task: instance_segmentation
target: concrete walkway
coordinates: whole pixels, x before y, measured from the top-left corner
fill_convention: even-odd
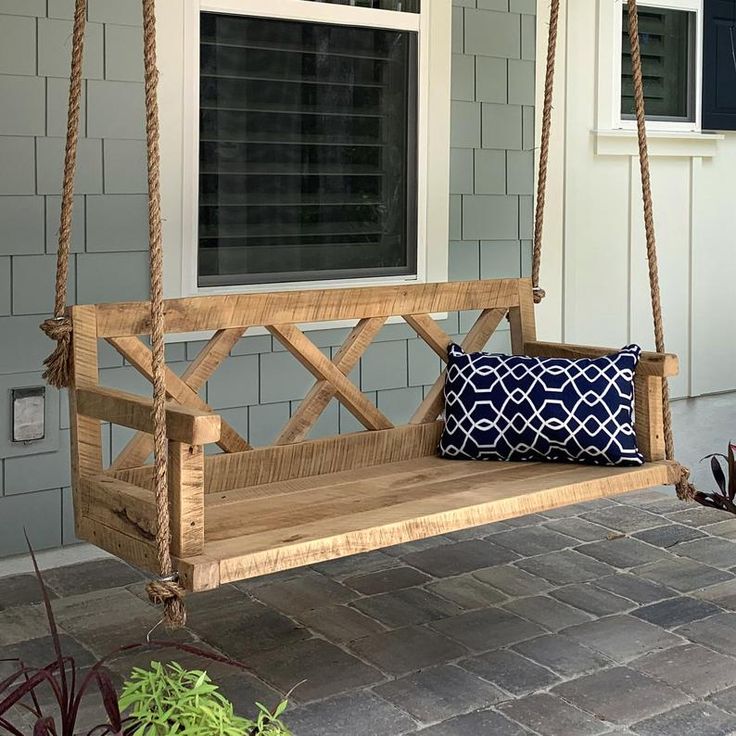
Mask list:
[[[736,517],[677,502],[670,489],[657,489],[518,519],[243,583],[190,599],[190,627],[177,638],[200,643],[245,662],[251,670],[245,674],[218,664],[208,668],[241,712],[251,711],[254,699],[273,704],[297,683],[287,721],[298,736],[392,736],[419,733],[429,736],[592,736],[610,734],[723,736],[736,732]],[[84,665],[122,644],[143,639],[158,614],[145,600],[143,578],[118,561],[101,560],[45,572],[68,651]],[[49,644],[34,578],[20,574],[0,582],[0,659],[19,656],[36,665],[50,659]],[[736,436],[736,397],[731,395],[675,404],[682,459],[691,463],[707,452],[723,450],[730,435]],[[110,665],[118,680],[151,657],[138,654],[115,658]],[[158,655],[195,667],[195,659],[170,650]],[[101,719],[91,700],[83,710],[86,724]],[[695,474],[712,487],[702,467]]]

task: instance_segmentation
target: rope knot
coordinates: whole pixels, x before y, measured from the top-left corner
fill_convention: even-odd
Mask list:
[[[57,345],[53,351],[44,361],[45,370],[42,377],[51,385],[59,389],[68,387],[70,383],[71,371],[71,349],[72,327],[71,320],[66,316],[45,320],[40,326],[41,330],[51,339],[56,341]]]
[[[546,296],[546,291],[539,287],[533,287],[533,300],[535,304],[540,304]]]
[[[678,467],[680,477],[675,486],[678,498],[684,501],[691,501],[696,498],[697,490],[693,484],[689,481],[690,475],[690,470],[685,466],[680,464]]]
[[[149,581],[146,588],[150,600],[153,604],[164,608],[164,621],[167,628],[172,629],[182,628],[186,623],[186,612],[184,604],[185,591],[179,583],[176,575]]]

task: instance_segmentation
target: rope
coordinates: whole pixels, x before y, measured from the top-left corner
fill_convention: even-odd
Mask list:
[[[639,157],[650,288],[656,352],[665,353],[665,345],[655,230],[646,126],[642,65],[639,33],[637,0],[628,0],[629,35],[631,46],[631,51],[634,97],[638,139]],[[666,458],[674,461],[675,452],[668,382],[665,376],[662,387],[663,399],[663,422]],[[680,465],[680,478],[676,484],[677,494],[682,500],[694,498],[696,493],[694,486],[688,480],[690,471],[685,467]]]
[[[543,232],[549,157],[551,126],[552,105],[554,96],[554,81],[556,54],[559,20],[560,0],[552,0],[550,14],[542,122],[540,155],[536,199],[533,252],[532,257],[532,283],[535,303],[540,303],[545,295],[545,291],[539,287],[543,242]]]
[[[152,363],[154,443],[154,486],[157,517],[156,547],[161,578],[149,583],[147,590],[151,601],[164,607],[164,621],[169,628],[178,628],[186,623],[186,613],[183,602],[183,590],[174,576],[170,548],[171,539],[167,475],[168,443],[166,433],[165,334],[165,318],[163,294],[163,256],[160,182],[159,115],[157,89],[159,76],[157,66],[155,0],[142,0],[144,45],[149,224],[151,337]]]
[[[74,192],[79,134],[82,87],[82,73],[87,6],[87,0],[76,0],[74,18],[65,157],[63,178],[60,223],[58,238],[57,261],[55,288],[54,319],[45,320],[40,327],[50,339],[57,341],[56,347],[44,362],[45,370],[42,377],[51,385],[57,388],[69,387],[70,381],[71,335],[72,331],[71,320],[66,314],[69,262],[71,245],[74,199]]]

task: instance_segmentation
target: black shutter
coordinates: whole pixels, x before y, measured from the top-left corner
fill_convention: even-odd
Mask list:
[[[712,130],[736,130],[736,0],[705,0],[704,13],[703,115],[702,128]]]

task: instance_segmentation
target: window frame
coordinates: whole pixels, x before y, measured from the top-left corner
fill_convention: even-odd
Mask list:
[[[700,132],[702,128],[703,34],[703,0],[642,0],[640,7],[668,9],[695,13],[694,28],[692,32],[694,47],[691,51],[691,63],[689,85],[689,91],[694,120],[647,119],[647,129],[653,131],[684,132]],[[610,26],[612,32],[610,52],[611,81],[610,90],[610,126],[604,126],[614,130],[636,130],[636,121],[622,116],[621,111],[622,40],[623,28],[623,7],[628,4],[626,0],[614,0],[609,5],[611,9]]]
[[[298,0],[192,0],[185,3],[163,3],[159,11],[158,38],[161,79],[162,175],[162,204],[164,215],[165,256],[167,269],[165,292],[167,297],[307,289],[415,282],[446,281],[448,277],[451,18],[451,0],[423,0],[421,14]],[[207,12],[413,31],[418,33],[417,185],[417,231],[416,275],[344,278],[312,281],[271,282],[240,285],[199,286],[197,282],[199,158],[199,17],[201,12]]]

